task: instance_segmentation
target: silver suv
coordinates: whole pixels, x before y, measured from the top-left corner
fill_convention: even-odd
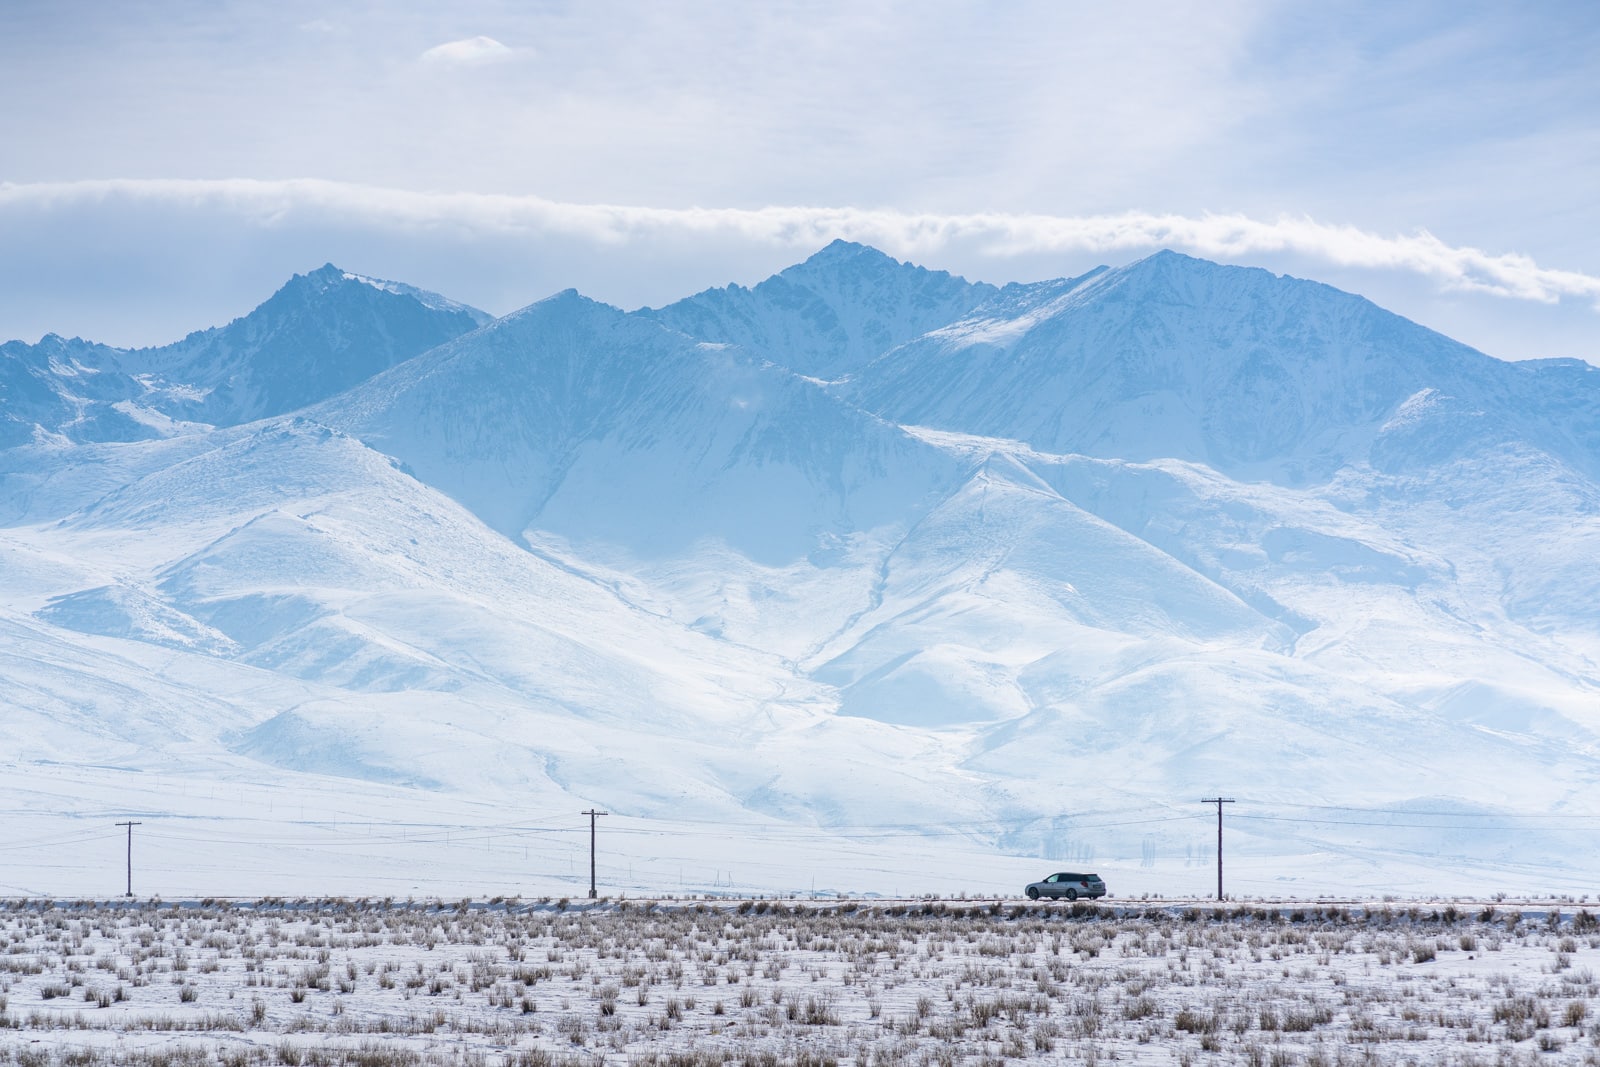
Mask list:
[[[1083,897],[1098,898],[1107,895],[1107,888],[1098,874],[1066,873],[1055,873],[1040,881],[1029,884],[1024,891],[1030,900],[1036,900],[1041,897],[1064,898],[1070,901]]]

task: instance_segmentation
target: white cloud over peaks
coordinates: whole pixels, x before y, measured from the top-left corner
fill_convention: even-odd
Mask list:
[[[511,58],[514,53],[512,49],[491,37],[481,35],[437,45],[424,51],[419,58],[424,63],[441,66],[461,66],[480,65],[498,62]]]
[[[1549,303],[1572,297],[1589,300],[1600,310],[1600,276],[1541,266],[1529,256],[1452,246],[1426,232],[1389,236],[1297,216],[1267,220],[1238,215],[1189,216],[1138,212],[1084,216],[990,213],[948,214],[840,207],[676,208],[570,203],[523,195],[421,192],[315,179],[263,180],[116,179],[59,183],[0,183],[0,215],[119,201],[225,211],[261,227],[325,222],[391,231],[411,228],[505,235],[559,234],[607,246],[662,236],[727,238],[810,251],[836,237],[859,241],[907,258],[927,257],[958,245],[997,258],[1056,252],[1106,252],[1169,248],[1232,261],[1273,254],[1292,254],[1344,267],[1399,271],[1425,277],[1441,287]]]

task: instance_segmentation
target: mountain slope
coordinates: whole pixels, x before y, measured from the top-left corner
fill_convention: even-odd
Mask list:
[[[1021,677],[1069,646],[1090,659],[1112,646],[1126,649],[1152,640],[1177,645],[1285,646],[1291,635],[1279,625],[1151,547],[1068,503],[1010,457],[993,456],[955,493],[924,517],[884,560],[875,605],[817,651],[813,676],[841,687],[841,713],[927,726],[1013,718],[1035,706]]]
[[[815,383],[730,346],[701,342],[569,292],[550,298],[397,368],[314,410],[315,417],[342,428],[405,462],[419,477],[455,496],[496,529],[515,537],[530,527],[653,557],[683,551],[700,538],[722,539],[750,557],[775,563],[806,555],[824,537],[902,521],[935,488],[956,475],[946,459],[886,424],[839,403]]]
[[[208,435],[212,447],[148,472],[59,523],[10,529],[0,541],[0,558],[35,574],[34,612],[12,617],[16,656],[0,657],[8,722],[40,737],[13,750],[50,760],[94,737],[83,750],[124,765],[141,745],[179,738],[171,762],[201,776],[213,758],[234,773],[251,765],[424,791],[409,803],[428,805],[427,792],[545,796],[544,804],[603,791],[619,806],[643,814],[783,812],[785,818],[841,804],[860,789],[863,753],[876,754],[875,782],[899,782],[891,808],[909,817],[942,792],[915,767],[936,746],[865,722],[832,724],[830,690],[799,677],[777,656],[731,644],[634,606],[605,585],[518,548],[360,442],[305,420],[290,419]],[[212,689],[226,708],[208,719],[202,694]],[[46,551],[64,557],[52,574],[35,565]],[[81,683],[100,662],[113,682]],[[44,694],[45,717],[22,710]],[[975,798],[958,798],[954,807],[971,812]]]

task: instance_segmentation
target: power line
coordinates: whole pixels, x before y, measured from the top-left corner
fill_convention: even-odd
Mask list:
[[[995,819],[973,822],[945,822],[936,824],[948,828],[955,828],[951,832],[979,831],[1001,827],[1019,826],[1061,820],[1061,816],[1052,814],[1017,815],[1008,819]],[[702,825],[722,827],[784,827],[792,825],[775,820],[697,819],[679,816],[666,821],[686,825]],[[934,824],[914,822],[894,823],[851,823],[847,825],[814,824],[805,828],[826,831],[841,829],[876,830],[913,830]],[[1155,810],[1168,810],[1165,806],[1157,804],[1105,809],[1082,809],[1069,818],[1074,829],[1081,825],[1078,820],[1085,817],[1096,818]],[[625,815],[621,818],[643,818]]]
[[[428,844],[433,843],[480,842],[536,834],[581,832],[581,825],[544,827],[534,826],[508,826],[504,828],[491,828],[485,833],[473,832],[484,828],[467,826],[438,829],[428,832],[395,832],[367,835],[329,832],[322,836],[252,836],[248,838],[250,844],[292,847],[301,846],[311,847],[335,843],[358,841],[369,844]],[[217,840],[215,835],[179,833],[155,831],[148,835],[168,841],[201,843]],[[379,824],[369,822],[355,825],[372,826]],[[310,827],[317,824],[298,824]]]
[[[659,821],[675,825],[705,826],[719,828],[702,831],[655,831],[635,828],[632,832],[657,832],[717,834],[726,829],[752,827],[786,834],[798,832],[836,836],[857,831],[871,831],[861,837],[898,837],[960,836],[999,832],[1024,832],[1043,823],[1058,823],[1058,817],[1041,815],[978,823],[920,823],[800,825],[767,822],[758,823],[729,820],[693,820],[677,818]],[[1148,818],[1099,822],[1083,822],[1075,817],[1059,825],[1060,829],[1072,831],[1157,823],[1191,821],[1205,816],[1175,812]],[[648,823],[656,820],[639,819]]]
[[[1063,825],[1044,827],[1049,817],[1031,817],[985,823],[951,824],[886,823],[813,826],[732,820],[654,820],[624,816],[638,825],[616,827],[615,833],[646,837],[719,837],[736,828],[750,828],[756,832],[743,834],[748,840],[778,842],[821,840],[870,842],[883,840],[970,837],[1022,833],[1050,828],[1079,833],[1130,827],[1179,824],[1207,818],[1198,814],[1169,813],[1145,818],[1086,821],[1075,818]],[[490,824],[392,824],[373,821],[301,822],[290,824],[301,833],[251,834],[238,824],[244,820],[226,817],[214,820],[226,825],[221,837],[234,843],[259,847],[313,848],[344,847],[353,842],[372,847],[505,842],[511,848],[522,838],[580,833],[583,825]],[[1327,806],[1285,805],[1306,810],[1344,811],[1377,815],[1391,811],[1440,820],[1436,822],[1394,821],[1380,818],[1344,819],[1263,813],[1240,814],[1235,817],[1252,822],[1393,829],[1517,831],[1517,826],[1459,822],[1463,819],[1536,819],[1540,816]],[[73,833],[43,836],[0,844],[0,851],[13,852],[106,840],[110,834],[86,830]],[[217,843],[219,834],[205,832],[201,827],[179,828],[167,826],[147,834],[152,840],[197,844]],[[356,828],[382,828],[366,834],[350,833]],[[1564,821],[1600,817],[1560,816]]]
[[[147,835],[154,840],[191,843],[215,843],[220,835],[205,828],[219,823],[223,839],[256,846],[317,847],[354,841],[372,845],[393,845],[511,841],[530,836],[581,833],[583,824],[478,824],[384,823],[377,820],[270,823],[265,820],[207,816],[190,818],[191,827],[164,825]],[[1140,818],[1087,821],[1080,816],[1059,824],[1049,815],[970,823],[900,823],[805,825],[753,821],[672,818],[663,821],[628,815],[614,832],[639,836],[720,836],[732,829],[751,829],[750,839],[784,841],[800,838],[870,841],[1022,833],[1046,829],[1075,832],[1191,822],[1208,816],[1175,812]],[[1452,825],[1465,820],[1600,820],[1600,816],[1552,816],[1442,811],[1408,808],[1387,809],[1346,806],[1284,804],[1288,808],[1370,815],[1375,817],[1346,819],[1258,812],[1234,816],[1247,821],[1355,827],[1434,829],[1518,829],[1514,826]],[[73,832],[42,835],[0,844],[0,851],[18,851],[106,840],[111,834],[84,828]],[[1436,822],[1397,822],[1376,817],[1387,813],[1440,820]],[[297,830],[292,833],[250,833],[251,823]],[[375,827],[375,832],[360,834],[351,831]]]
[[[93,832],[86,831],[64,836],[53,836],[0,845],[0,851],[18,851],[40,849],[56,849],[65,845],[85,843],[123,837],[122,833],[114,831],[108,832],[98,830]]]
[[[759,824],[762,831],[750,836],[789,840],[799,837],[820,837],[866,840],[952,836],[971,836],[1002,830],[1000,823],[981,828],[907,830],[900,832],[853,833],[854,827],[783,826],[775,824],[701,823],[707,829],[682,829],[673,821],[658,824],[617,828],[614,832],[647,836],[724,836],[729,829]],[[442,831],[426,834],[349,835],[320,837],[301,835],[290,837],[248,837],[249,843],[258,845],[309,846],[355,840],[372,844],[424,844],[444,841],[467,843],[509,839],[540,834],[581,833],[585,827],[578,826],[514,827],[487,833],[463,833]],[[1073,830],[1192,820],[1196,815],[1111,823],[1072,825]],[[214,835],[161,832],[149,835],[162,840],[197,843],[216,840]]]
[[[1048,817],[1027,817],[1014,820],[964,824],[922,824],[900,823],[809,826],[764,822],[671,819],[657,820],[623,816],[642,825],[617,827],[613,832],[638,836],[689,837],[723,837],[731,829],[753,828],[756,832],[743,835],[749,840],[790,841],[807,838],[863,841],[949,837],[977,837],[989,834],[1028,832]],[[320,848],[354,842],[371,846],[447,843],[478,843],[540,835],[554,835],[583,832],[583,824],[557,825],[380,824],[370,821],[336,823],[296,822],[291,825],[309,832],[286,835],[240,835],[236,829],[227,834],[233,840],[257,846]],[[1074,832],[1194,821],[1205,816],[1174,813],[1147,818],[1092,822],[1073,820],[1062,828]],[[188,843],[211,843],[218,837],[194,829],[166,828],[148,833],[152,839]],[[383,825],[383,832],[356,835],[348,830]],[[408,825],[427,829],[405,830]]]
[[[1509,818],[1531,820],[1577,820],[1600,821],[1600,813],[1581,814],[1525,813],[1499,812],[1440,811],[1409,808],[1389,808],[1369,806],[1313,805],[1279,802],[1278,807],[1306,810],[1321,810],[1385,814],[1424,815],[1444,817],[1479,818]]]
[[[1024,833],[1030,828],[1000,829],[1000,824],[990,824],[982,828],[907,830],[896,832],[853,833],[854,827],[797,827],[767,826],[771,833],[747,833],[740,835],[746,840],[768,840],[791,841],[801,837],[850,841],[867,841],[953,837],[980,837],[988,833]],[[686,837],[722,837],[730,829],[749,824],[727,823],[720,829],[677,829],[666,827],[616,827],[614,833],[645,836]],[[1074,822],[1061,828],[1072,832],[1135,826],[1188,822],[1208,818],[1204,815],[1175,815],[1154,818],[1103,823],[1082,824]]]
[[[1370,820],[1348,820],[1303,818],[1288,816],[1260,815],[1241,815],[1234,816],[1244,820],[1318,826],[1348,826],[1388,829],[1469,830],[1475,832],[1495,830],[1510,831],[1527,831],[1527,826],[1469,824],[1454,825],[1439,823],[1416,823]],[[1579,827],[1552,828],[1550,832],[1561,832],[1580,829]],[[1446,813],[1417,813],[1422,814],[1436,814],[1441,818],[1453,817]]]

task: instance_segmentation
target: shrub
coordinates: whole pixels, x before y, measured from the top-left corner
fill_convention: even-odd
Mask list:
[[[1303,1009],[1292,1010],[1285,1013],[1282,1020],[1281,1029],[1286,1032],[1309,1032],[1319,1025],[1323,1025],[1332,1021],[1333,1011],[1325,1006],[1313,1006]]]
[[[1154,1015],[1157,1009],[1154,1001],[1147,996],[1140,996],[1123,1004],[1123,1014],[1126,1019],[1132,1020],[1143,1019]]]

